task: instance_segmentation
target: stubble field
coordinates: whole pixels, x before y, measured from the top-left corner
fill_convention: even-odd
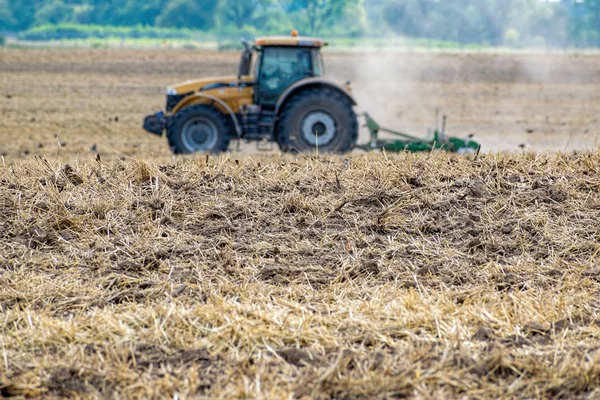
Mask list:
[[[362,56],[330,53],[327,58],[331,76],[353,80],[358,99],[367,98],[371,114],[399,127],[426,127],[436,106],[450,114],[452,132],[475,133],[488,149],[515,149],[516,153],[460,157],[443,154],[353,154],[346,157],[255,155],[251,146],[229,156],[172,158],[164,140],[144,134],[138,127],[143,114],[162,108],[164,86],[191,77],[234,72],[236,55],[175,51],[75,50],[1,50],[0,138],[4,161],[0,169],[0,396],[59,398],[501,398],[597,398],[600,394],[600,302],[600,230],[600,155],[592,149],[598,129],[600,65],[596,56],[412,54],[410,60],[394,58],[398,79],[389,81],[389,54],[353,67]],[[534,149],[586,150],[573,153],[521,153],[518,144]],[[401,94],[394,98],[384,97],[391,89]]]

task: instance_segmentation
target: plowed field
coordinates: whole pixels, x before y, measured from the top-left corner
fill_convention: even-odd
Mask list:
[[[595,150],[559,153],[521,151],[518,146],[572,150],[590,147],[598,130],[598,57],[580,56],[409,55],[415,63],[398,62],[397,80],[385,81],[383,71],[368,82],[352,66],[358,55],[329,54],[329,74],[354,79],[357,98],[371,96],[372,114],[402,126],[425,124],[437,106],[448,110],[453,130],[477,130],[479,139],[489,147],[515,149],[515,153],[457,156],[439,153],[330,156],[246,155],[171,157],[164,139],[144,134],[138,126],[144,113],[161,108],[163,86],[190,77],[234,71],[236,55],[169,51],[79,50],[2,50],[0,62],[2,89],[0,136],[4,162],[0,162],[0,397],[61,398],[277,398],[360,399],[383,398],[563,398],[594,399],[600,397],[600,268],[600,156]],[[381,97],[395,85],[404,89],[394,98]],[[547,71],[542,77],[530,75],[530,70]],[[536,68],[523,69],[523,59]]]

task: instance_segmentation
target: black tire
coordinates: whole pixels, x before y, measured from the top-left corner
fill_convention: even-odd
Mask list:
[[[295,95],[288,101],[281,112],[277,130],[277,137],[279,145],[282,151],[303,153],[315,151],[318,145],[319,152],[332,153],[345,153],[351,151],[356,144],[358,137],[358,123],[349,98],[336,90],[328,88],[310,88]]]
[[[231,136],[231,125],[230,120],[217,109],[213,107],[205,105],[193,105],[183,109],[173,117],[167,126],[167,136],[169,145],[174,154],[188,154],[198,152],[218,153],[227,151]]]

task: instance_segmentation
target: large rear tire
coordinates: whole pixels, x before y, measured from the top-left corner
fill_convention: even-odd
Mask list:
[[[279,145],[282,151],[303,153],[315,151],[330,153],[345,153],[351,151],[356,144],[358,137],[358,122],[350,101],[347,97],[335,90],[327,88],[311,88],[294,95],[287,103],[282,110],[277,129]]]
[[[167,127],[167,136],[170,148],[176,154],[187,154],[199,152],[216,153],[227,151],[230,142],[231,126],[230,121],[216,108],[206,105],[193,105],[185,108],[175,115],[170,123]]]

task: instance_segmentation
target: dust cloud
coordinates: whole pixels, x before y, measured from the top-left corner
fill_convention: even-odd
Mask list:
[[[338,81],[351,80],[354,94],[359,104],[358,110],[367,111],[383,126],[425,138],[435,124],[435,109],[448,116],[448,134],[455,136],[465,137],[471,134],[489,151],[519,151],[523,148],[536,151],[553,150],[581,150],[595,147],[600,128],[600,66],[597,55],[565,53],[492,53],[393,51],[371,51],[358,54],[326,54],[330,77]],[[363,129],[360,140],[364,143],[368,138],[368,133]]]

